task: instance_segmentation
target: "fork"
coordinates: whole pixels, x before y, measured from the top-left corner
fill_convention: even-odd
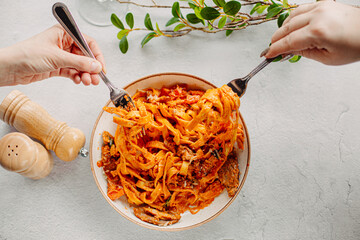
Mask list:
[[[56,2],[52,8],[53,14],[57,20],[74,41],[81,50],[85,56],[91,57],[91,58],[95,59],[94,55],[90,49],[88,45],[80,31],[76,23],[69,10],[65,4],[60,2]],[[116,108],[119,106],[125,109],[130,109],[129,103],[131,103],[134,108],[135,104],[130,96],[125,90],[115,87],[112,82],[108,79],[102,70],[99,75],[109,89],[110,91],[110,98]]]
[[[229,82],[227,85],[241,98],[244,94],[246,90],[249,80],[256,74],[264,68],[269,64],[274,61],[277,57],[273,57],[275,58],[270,58],[266,59],[262,62],[254,69],[247,75],[244,77],[235,79]],[[290,54],[285,56],[279,61],[285,61],[293,57],[295,55],[291,54]],[[265,49],[261,55],[263,55],[270,49]]]

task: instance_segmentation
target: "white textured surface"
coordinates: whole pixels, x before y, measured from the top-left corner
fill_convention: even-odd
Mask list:
[[[338,67],[329,67],[310,60],[303,59],[296,64],[284,63],[272,64],[251,80],[248,90],[242,101],[241,111],[248,126],[252,148],[251,167],[244,188],[233,204],[223,213],[211,222],[191,230],[173,233],[159,232],[140,227],[130,222],[114,211],[101,195],[93,179],[88,158],[79,158],[72,162],[63,162],[56,157],[53,171],[47,178],[36,181],[26,179],[17,174],[0,169],[0,239],[205,239],[360,239],[360,144],[359,63]],[[275,22],[254,27],[235,33],[226,39],[222,34],[210,35],[198,33],[176,39],[153,39],[142,49],[138,46],[144,34],[135,34],[129,37],[131,45],[128,54],[122,55],[118,49],[117,30],[113,27],[102,28],[91,26],[78,17],[77,11],[73,11],[82,31],[96,38],[107,60],[108,76],[119,86],[124,86],[131,81],[150,74],[161,72],[184,72],[199,76],[219,86],[234,78],[243,76],[260,62],[258,55],[268,44],[270,37],[277,27]],[[100,110],[108,98],[108,92],[103,84],[96,87],[77,86],[67,79],[55,78],[26,86],[4,87],[0,89],[1,100],[13,89],[17,89],[42,106],[54,117],[82,130],[86,134],[88,147],[93,124]],[[55,24],[50,8],[55,1],[21,1],[0,1],[0,48],[31,36]],[[15,130],[0,122],[0,136]],[[75,1],[65,1],[71,10],[76,8]],[[166,18],[157,18],[153,15],[153,21],[165,22]],[[134,18],[138,24],[143,22],[142,18]],[[144,16],[145,10],[138,10],[139,15]]]

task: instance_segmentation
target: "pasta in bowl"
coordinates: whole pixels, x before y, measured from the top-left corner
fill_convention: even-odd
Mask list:
[[[99,116],[93,130],[90,146],[90,155],[91,165],[95,180],[104,197],[120,214],[139,225],[153,229],[171,231],[182,230],[197,226],[209,221],[221,213],[236,197],[245,181],[249,165],[250,147],[245,124],[238,110],[240,102],[237,96],[226,86],[217,88],[204,80],[191,75],[176,73],[165,73],[148,76],[132,83],[125,88],[134,99],[136,109],[129,111],[113,107],[109,101]]]

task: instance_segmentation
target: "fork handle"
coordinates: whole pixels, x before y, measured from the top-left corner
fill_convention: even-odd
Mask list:
[[[242,79],[247,82],[256,74],[264,68],[269,64],[275,60],[275,58],[268,58],[266,59],[262,62],[254,69],[247,75]]]
[[[66,31],[71,37],[84,54],[85,55],[87,56],[95,59],[95,58],[87,43],[84,38],[77,25],[69,10],[65,4],[60,2],[58,2],[54,4],[52,8],[53,14],[57,20]]]
[[[275,60],[278,56],[277,57],[271,58],[267,58],[262,62],[246,76],[242,80],[248,82],[252,77],[264,68],[269,64]],[[280,60],[280,62],[285,61],[293,57],[295,55],[291,54],[289,54],[285,56]]]
[[[89,47],[77,25],[72,15],[69,10],[65,4],[61,2],[57,2],[52,6],[53,15],[65,30],[71,37],[83,53],[85,56],[90,57],[94,59],[96,59],[93,53]],[[102,70],[99,74],[99,75],[104,82],[108,87],[110,91],[111,92],[112,92],[116,89],[114,85],[108,79],[103,71]]]

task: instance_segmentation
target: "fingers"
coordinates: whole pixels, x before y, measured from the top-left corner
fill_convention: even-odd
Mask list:
[[[98,85],[100,81],[100,78],[98,74],[93,74],[89,75],[91,76],[91,84],[94,85]]]
[[[290,52],[295,51],[294,47],[292,44],[293,39],[295,36],[295,42],[297,39],[297,34],[290,36],[289,35],[298,30],[306,27],[310,23],[310,19],[307,13],[314,9],[315,5],[313,4],[305,4],[300,6],[296,9],[292,11],[289,17],[285,20],[283,24],[273,35],[271,40],[272,44],[269,50],[264,57],[269,58],[276,57],[276,56]],[[279,45],[284,43],[288,43],[285,45]],[[276,42],[281,41],[280,44]]]
[[[289,34],[277,41],[271,45],[269,50],[265,56],[267,58],[272,58],[278,56],[278,55],[283,54],[301,51],[306,50],[304,49],[314,48],[312,40],[309,34],[308,27],[304,27]]]
[[[99,85],[99,77],[97,73],[101,72],[101,70],[105,71],[105,63],[103,55],[98,45],[94,39],[84,34],[84,37],[94,55],[95,59],[84,56],[82,52],[74,43],[70,37],[60,25],[55,25],[55,28],[60,28],[65,34],[60,37],[63,44],[57,53],[53,54],[54,58],[52,60],[54,64],[55,69],[63,69],[60,72],[60,76],[68,77],[74,81],[74,83],[78,84],[82,83],[86,86],[91,84],[95,85]]]
[[[302,51],[297,52],[293,53],[296,55],[300,55],[307,58],[312,59],[316,61],[321,62],[324,64],[329,65],[338,65],[334,60],[333,55],[332,57],[328,50],[323,48],[321,49],[315,48],[311,48],[313,49],[306,49]]]
[[[298,51],[302,51],[309,47],[313,46],[309,41],[311,38],[309,33],[308,28],[311,18],[311,11],[317,6],[315,2],[311,4],[305,4],[300,6],[292,12],[288,18],[284,22],[281,28],[276,31],[272,37],[272,43],[269,50],[264,57],[268,58],[272,58],[282,54],[291,53]]]
[[[84,37],[89,46],[89,47],[93,53],[93,54],[96,59],[96,60],[100,62],[102,66],[102,69],[105,73],[106,71],[105,66],[105,62],[104,57],[96,41],[92,38],[84,34],[83,35]],[[84,55],[80,49],[76,45],[72,43],[71,49],[67,50],[74,54],[76,54],[82,56]]]
[[[301,5],[291,12],[288,18],[283,22],[283,26],[287,24],[289,22],[295,17],[308,12],[312,10],[316,7],[316,3],[308,3],[310,4],[305,4]]]
[[[100,62],[91,58],[74,54],[64,51],[60,50],[60,52],[56,54],[54,54],[55,58],[53,59],[56,66],[56,68],[73,68],[81,72],[87,72],[91,74],[98,73],[102,70],[102,66]]]
[[[84,73],[80,72],[75,69],[66,68],[62,68],[57,75],[63,77],[69,78],[69,79],[73,80],[74,83],[77,84],[83,83],[86,87],[87,86],[91,84],[94,85],[98,85],[99,83],[99,78],[98,74],[94,74]]]
[[[74,69],[62,68],[59,72],[54,74],[53,76],[59,76],[68,78],[72,80],[77,84],[79,84],[81,81],[79,76],[79,72],[78,71]]]
[[[74,79],[71,80],[73,80],[75,84],[80,84],[81,83],[81,79],[79,75],[77,74]]]
[[[106,72],[105,62],[104,57],[96,41],[92,38],[90,36],[84,35],[84,37],[88,44],[95,57],[102,65],[103,71]]]
[[[74,44],[71,50],[72,53],[79,55],[83,55],[82,51],[76,46]],[[102,61],[104,61],[103,58],[102,54],[97,60],[102,64],[102,69],[106,74],[106,70],[104,68],[104,62],[99,61],[102,59]]]
[[[318,61],[325,63],[324,60],[324,56],[325,58],[328,52],[326,49],[320,49],[314,48],[312,49],[306,49],[301,51],[295,52],[293,53],[296,55],[300,55],[304,57]]]
[[[293,32],[308,25],[310,20],[306,14],[301,14],[303,15],[299,15],[293,18],[288,24],[284,25],[280,28],[273,34],[271,42],[273,43],[284,37],[292,32]]]
[[[89,73],[82,73],[81,76],[81,80],[85,86],[86,86],[90,85],[91,81],[91,78]]]
[[[82,73],[81,76],[80,81],[81,79],[81,81],[85,86],[89,86],[90,84],[94,85],[98,85],[99,83],[99,76],[96,74]]]

